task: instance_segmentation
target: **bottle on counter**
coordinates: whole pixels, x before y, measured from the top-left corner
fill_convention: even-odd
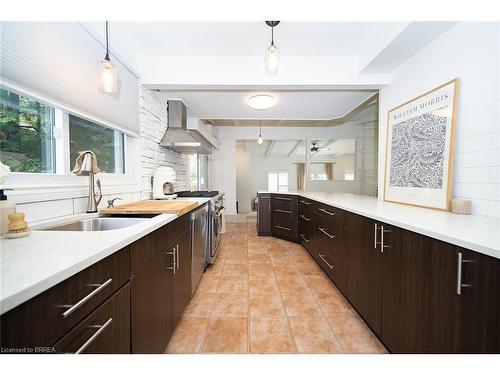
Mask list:
[[[0,189],[0,235],[2,236],[6,234],[8,230],[8,225],[9,221],[8,217],[10,214],[15,212],[16,204],[7,200],[7,196],[4,193],[4,189]]]

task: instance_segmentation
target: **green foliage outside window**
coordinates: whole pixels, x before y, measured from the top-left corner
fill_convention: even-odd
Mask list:
[[[54,173],[55,164],[54,159],[53,114],[52,108],[29,98],[0,88],[0,160],[11,168],[11,172],[50,173]]]

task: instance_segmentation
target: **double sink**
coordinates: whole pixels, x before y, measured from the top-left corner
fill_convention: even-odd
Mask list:
[[[96,218],[82,219],[66,223],[60,224],[43,229],[49,231],[76,231],[87,232],[104,231],[124,228],[147,221],[149,219],[145,218],[116,217],[115,217],[100,217]]]

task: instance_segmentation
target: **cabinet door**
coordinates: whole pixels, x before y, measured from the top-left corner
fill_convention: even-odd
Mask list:
[[[458,328],[457,353],[493,353],[500,354],[500,260],[465,249],[457,249],[456,256],[457,271],[460,266],[460,276],[456,280],[456,290],[458,302]]]
[[[80,353],[103,354],[123,354],[130,353],[130,285],[129,282],[57,342],[54,346],[56,353]]]
[[[173,332],[172,321],[172,289],[173,283],[172,276],[173,274],[172,269],[173,261],[172,256],[167,250],[161,253],[146,266],[137,273],[131,280],[131,305],[132,353],[163,353]]]
[[[259,194],[258,199],[258,235],[263,236],[271,235],[271,201],[270,194]]]
[[[181,235],[175,244],[176,258],[176,269],[173,275],[173,328],[175,328],[179,321],[184,310],[190,301],[191,295],[191,264],[192,256],[190,231],[188,230]]]
[[[349,215],[349,233],[350,243],[347,264],[348,269],[346,294],[353,305],[373,330],[379,335],[381,328],[381,305],[382,297],[381,268],[381,252],[378,244],[379,238],[376,245],[375,232],[375,222],[370,219],[356,215]],[[380,231],[376,233],[379,235]]]

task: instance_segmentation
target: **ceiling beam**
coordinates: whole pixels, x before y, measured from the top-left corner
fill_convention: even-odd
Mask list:
[[[272,152],[274,147],[275,147],[276,141],[277,140],[272,140],[268,147],[267,151],[266,149],[265,158],[267,159],[269,158]]]
[[[298,141],[297,143],[289,153],[288,156],[288,158],[290,158],[295,155],[300,148],[304,144],[304,140],[300,140],[302,141]]]

